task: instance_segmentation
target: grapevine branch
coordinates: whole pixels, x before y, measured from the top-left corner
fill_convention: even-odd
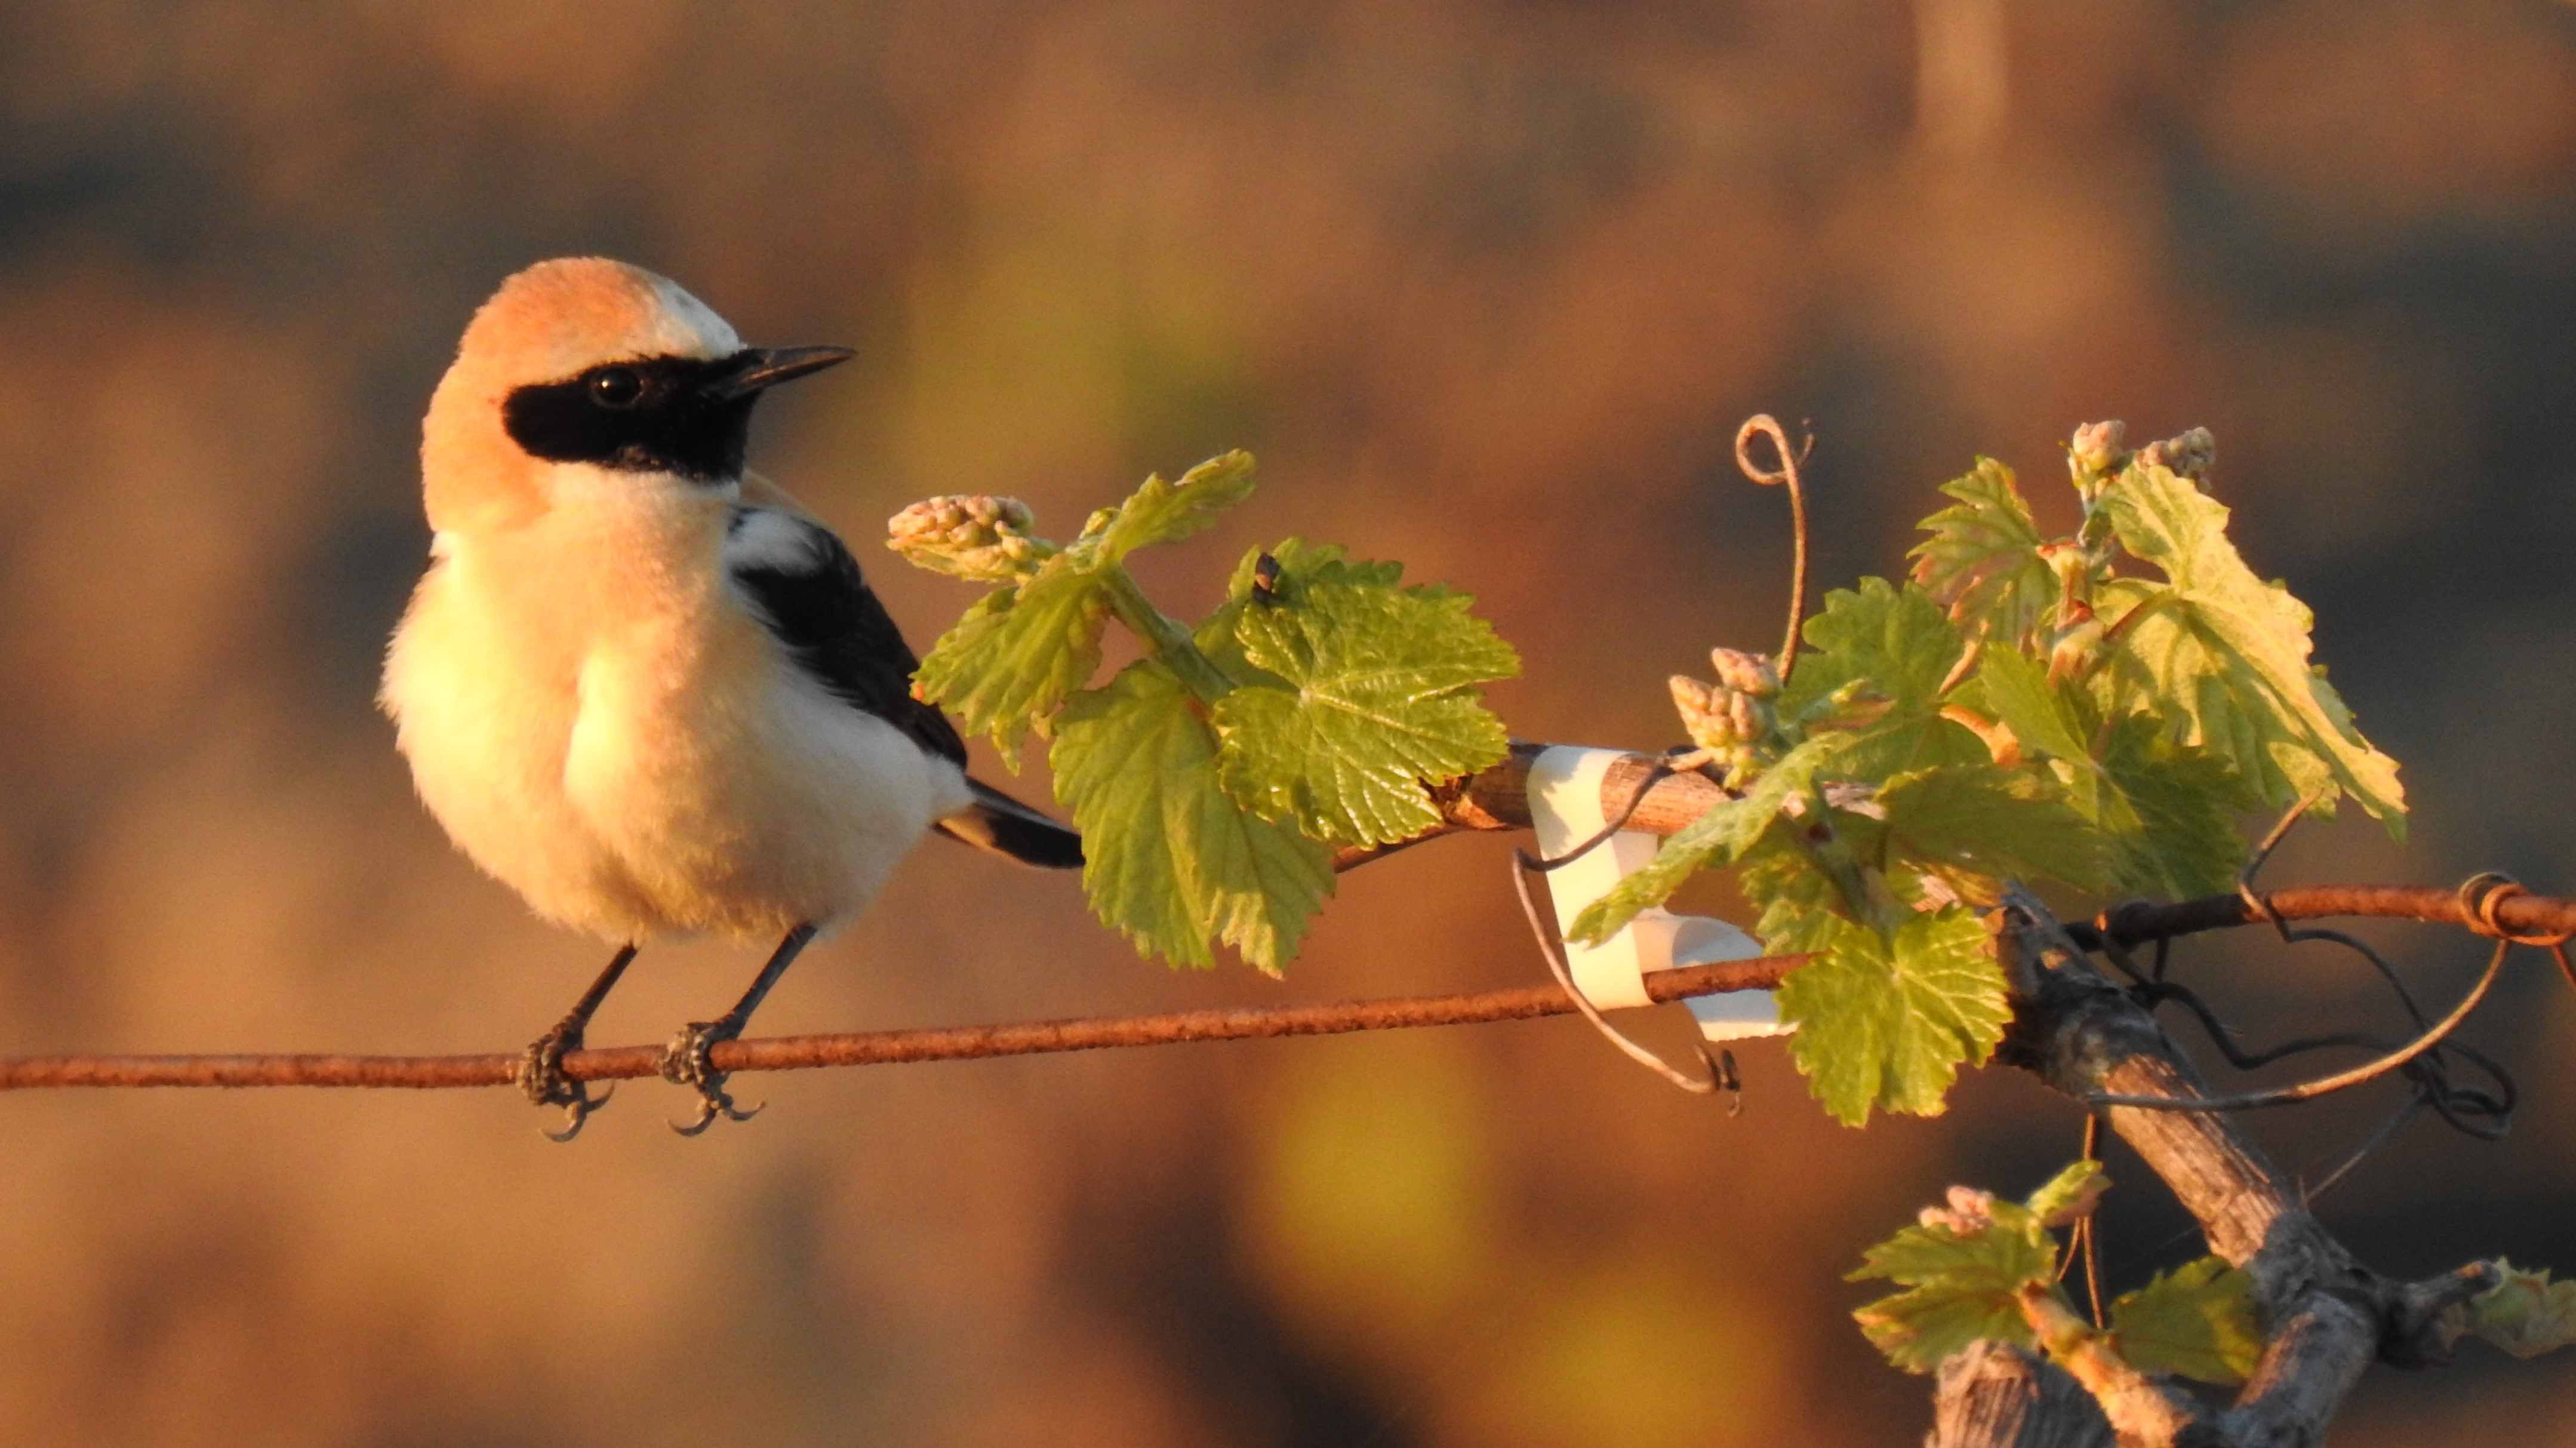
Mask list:
[[[1479,992],[1297,1005],[738,1040],[715,1046],[711,1064],[727,1073],[886,1064],[1477,1023],[1574,1014],[1579,1005],[1553,984]],[[2081,951],[2278,920],[2360,915],[2453,924],[2518,943],[2540,943],[2576,930],[2576,902],[2496,889],[2478,893],[2395,886],[2322,886],[2163,904],[2133,902],[2115,907],[2092,924],[2061,927]],[[291,1086],[436,1089],[512,1085],[523,1054],[512,1052],[430,1056],[335,1054],[81,1055],[0,1057],[0,1091],[58,1087]],[[1663,836],[1676,832],[1729,795],[1704,775],[1671,772],[1652,756],[1629,755],[1607,771],[1602,786],[1606,813],[1626,812],[1626,828]],[[1421,838],[1462,832],[1528,829],[1527,773],[1544,744],[1516,741],[1506,761],[1437,792],[1445,824]],[[1772,988],[1807,957],[1787,955],[1656,972],[1647,991],[1658,1003],[1727,991]],[[567,1052],[563,1071],[574,1081],[638,1078],[658,1075],[661,1046],[628,1046]],[[1354,868],[1390,851],[1346,851],[1336,868]]]
[[[2191,1444],[2198,1448],[2304,1448],[2321,1440],[2335,1410],[2373,1359],[2412,1368],[2448,1359],[2441,1315],[2493,1283],[2492,1269],[2478,1264],[2416,1283],[2387,1278],[2363,1266],[2310,1214],[2301,1196],[2227,1117],[2209,1111],[2144,1109],[2147,1103],[2188,1104],[2206,1096],[2198,1073],[2146,1008],[2092,967],[2084,941],[2017,890],[2004,910],[2005,948],[2015,986],[2015,1019],[2001,1056],[2076,1100],[2111,1099],[2107,1120],[2199,1222],[2211,1251],[2249,1273],[2268,1342],[2255,1374],[2234,1403],[2218,1409],[2141,1373],[2078,1375],[2083,1392],[2072,1392],[2067,1371],[1992,1342],[1944,1367],[1936,1408],[1935,1448],[1999,1448],[2005,1444]],[[2494,917],[2498,906],[2464,890],[2471,911]]]

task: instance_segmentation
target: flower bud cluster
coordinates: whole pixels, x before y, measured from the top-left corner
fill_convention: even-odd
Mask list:
[[[1994,1199],[1992,1193],[1963,1186],[1952,1186],[1948,1191],[1945,1206],[1926,1206],[1918,1214],[1919,1224],[1927,1228],[1944,1228],[1961,1236],[1971,1236],[1992,1227]]]
[[[1765,700],[1777,697],[1781,687],[1777,669],[1770,656],[1725,648],[1716,648],[1711,651],[1711,660],[1718,684],[1728,690]]]
[[[2078,426],[2069,445],[2070,465],[2079,489],[2089,495],[2100,483],[2121,468],[2130,458],[2125,446],[2125,424],[2117,419]]]
[[[1671,694],[1689,737],[1699,746],[1724,753],[1758,740],[1765,731],[1762,706],[1750,696],[1677,674],[1669,678]]]
[[[2204,481],[2214,467],[2216,452],[2215,436],[2206,427],[2195,427],[2175,437],[2152,443],[2137,451],[2136,460],[2141,466],[2165,466],[2178,475]]]
[[[1711,651],[1717,682],[1714,686],[1681,674],[1670,677],[1669,685],[1675,705],[1691,741],[1715,756],[1715,761],[1732,775],[1756,765],[1762,747],[1777,731],[1776,719],[1771,702],[1781,689],[1776,667],[1768,656],[1721,648]]]
[[[1057,549],[1028,532],[1034,521],[1032,509],[1018,499],[988,495],[945,495],[914,503],[888,521],[888,546],[919,566],[977,582],[1009,582],[1032,572]]]

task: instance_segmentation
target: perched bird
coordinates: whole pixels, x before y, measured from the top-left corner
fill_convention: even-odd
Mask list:
[[[682,1028],[663,1053],[662,1074],[699,1094],[692,1135],[721,1115],[742,1119],[707,1053],[740,1033],[767,992],[811,938],[861,911],[916,840],[932,830],[1033,865],[1069,869],[1082,863],[1074,832],[964,774],[964,744],[948,720],[909,692],[917,661],[839,537],[743,466],[751,414],[764,389],[849,359],[846,347],[747,348],[717,314],[669,280],[615,260],[549,260],[510,277],[474,317],[425,417],[422,466],[432,559],[390,644],[380,696],[422,799],[461,850],[547,918],[624,944],[565,1019],[528,1047],[519,1082],[534,1100],[567,1108],[567,1140],[600,1100],[562,1074],[561,1061],[644,941],[709,932],[780,943],[732,1011]]]

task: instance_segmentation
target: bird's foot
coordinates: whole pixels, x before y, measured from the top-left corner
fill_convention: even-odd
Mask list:
[[[692,1022],[675,1035],[663,1053],[659,1064],[660,1074],[670,1082],[694,1089],[698,1096],[698,1114],[689,1124],[669,1123],[677,1134],[692,1137],[705,1131],[718,1117],[737,1121],[748,1120],[763,1108],[757,1105],[747,1110],[740,1109],[724,1089],[726,1074],[712,1067],[710,1053],[714,1045],[737,1038],[746,1023],[739,1016],[729,1015],[712,1022]]]
[[[558,1142],[568,1142],[579,1134],[590,1114],[606,1104],[615,1091],[613,1086],[596,1097],[589,1093],[587,1083],[570,1078],[561,1070],[564,1055],[583,1046],[585,1033],[580,1025],[570,1021],[560,1023],[525,1049],[514,1079],[534,1105],[564,1107],[567,1121],[563,1130],[542,1133]]]

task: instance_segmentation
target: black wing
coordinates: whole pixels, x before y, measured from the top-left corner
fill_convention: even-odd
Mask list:
[[[911,695],[911,676],[919,663],[885,609],[865,583],[859,565],[842,541],[826,527],[783,511],[743,507],[734,509],[725,546],[725,566],[772,634],[806,672],[838,698],[897,727],[930,754],[963,765],[968,754],[962,740],[946,716]]]

